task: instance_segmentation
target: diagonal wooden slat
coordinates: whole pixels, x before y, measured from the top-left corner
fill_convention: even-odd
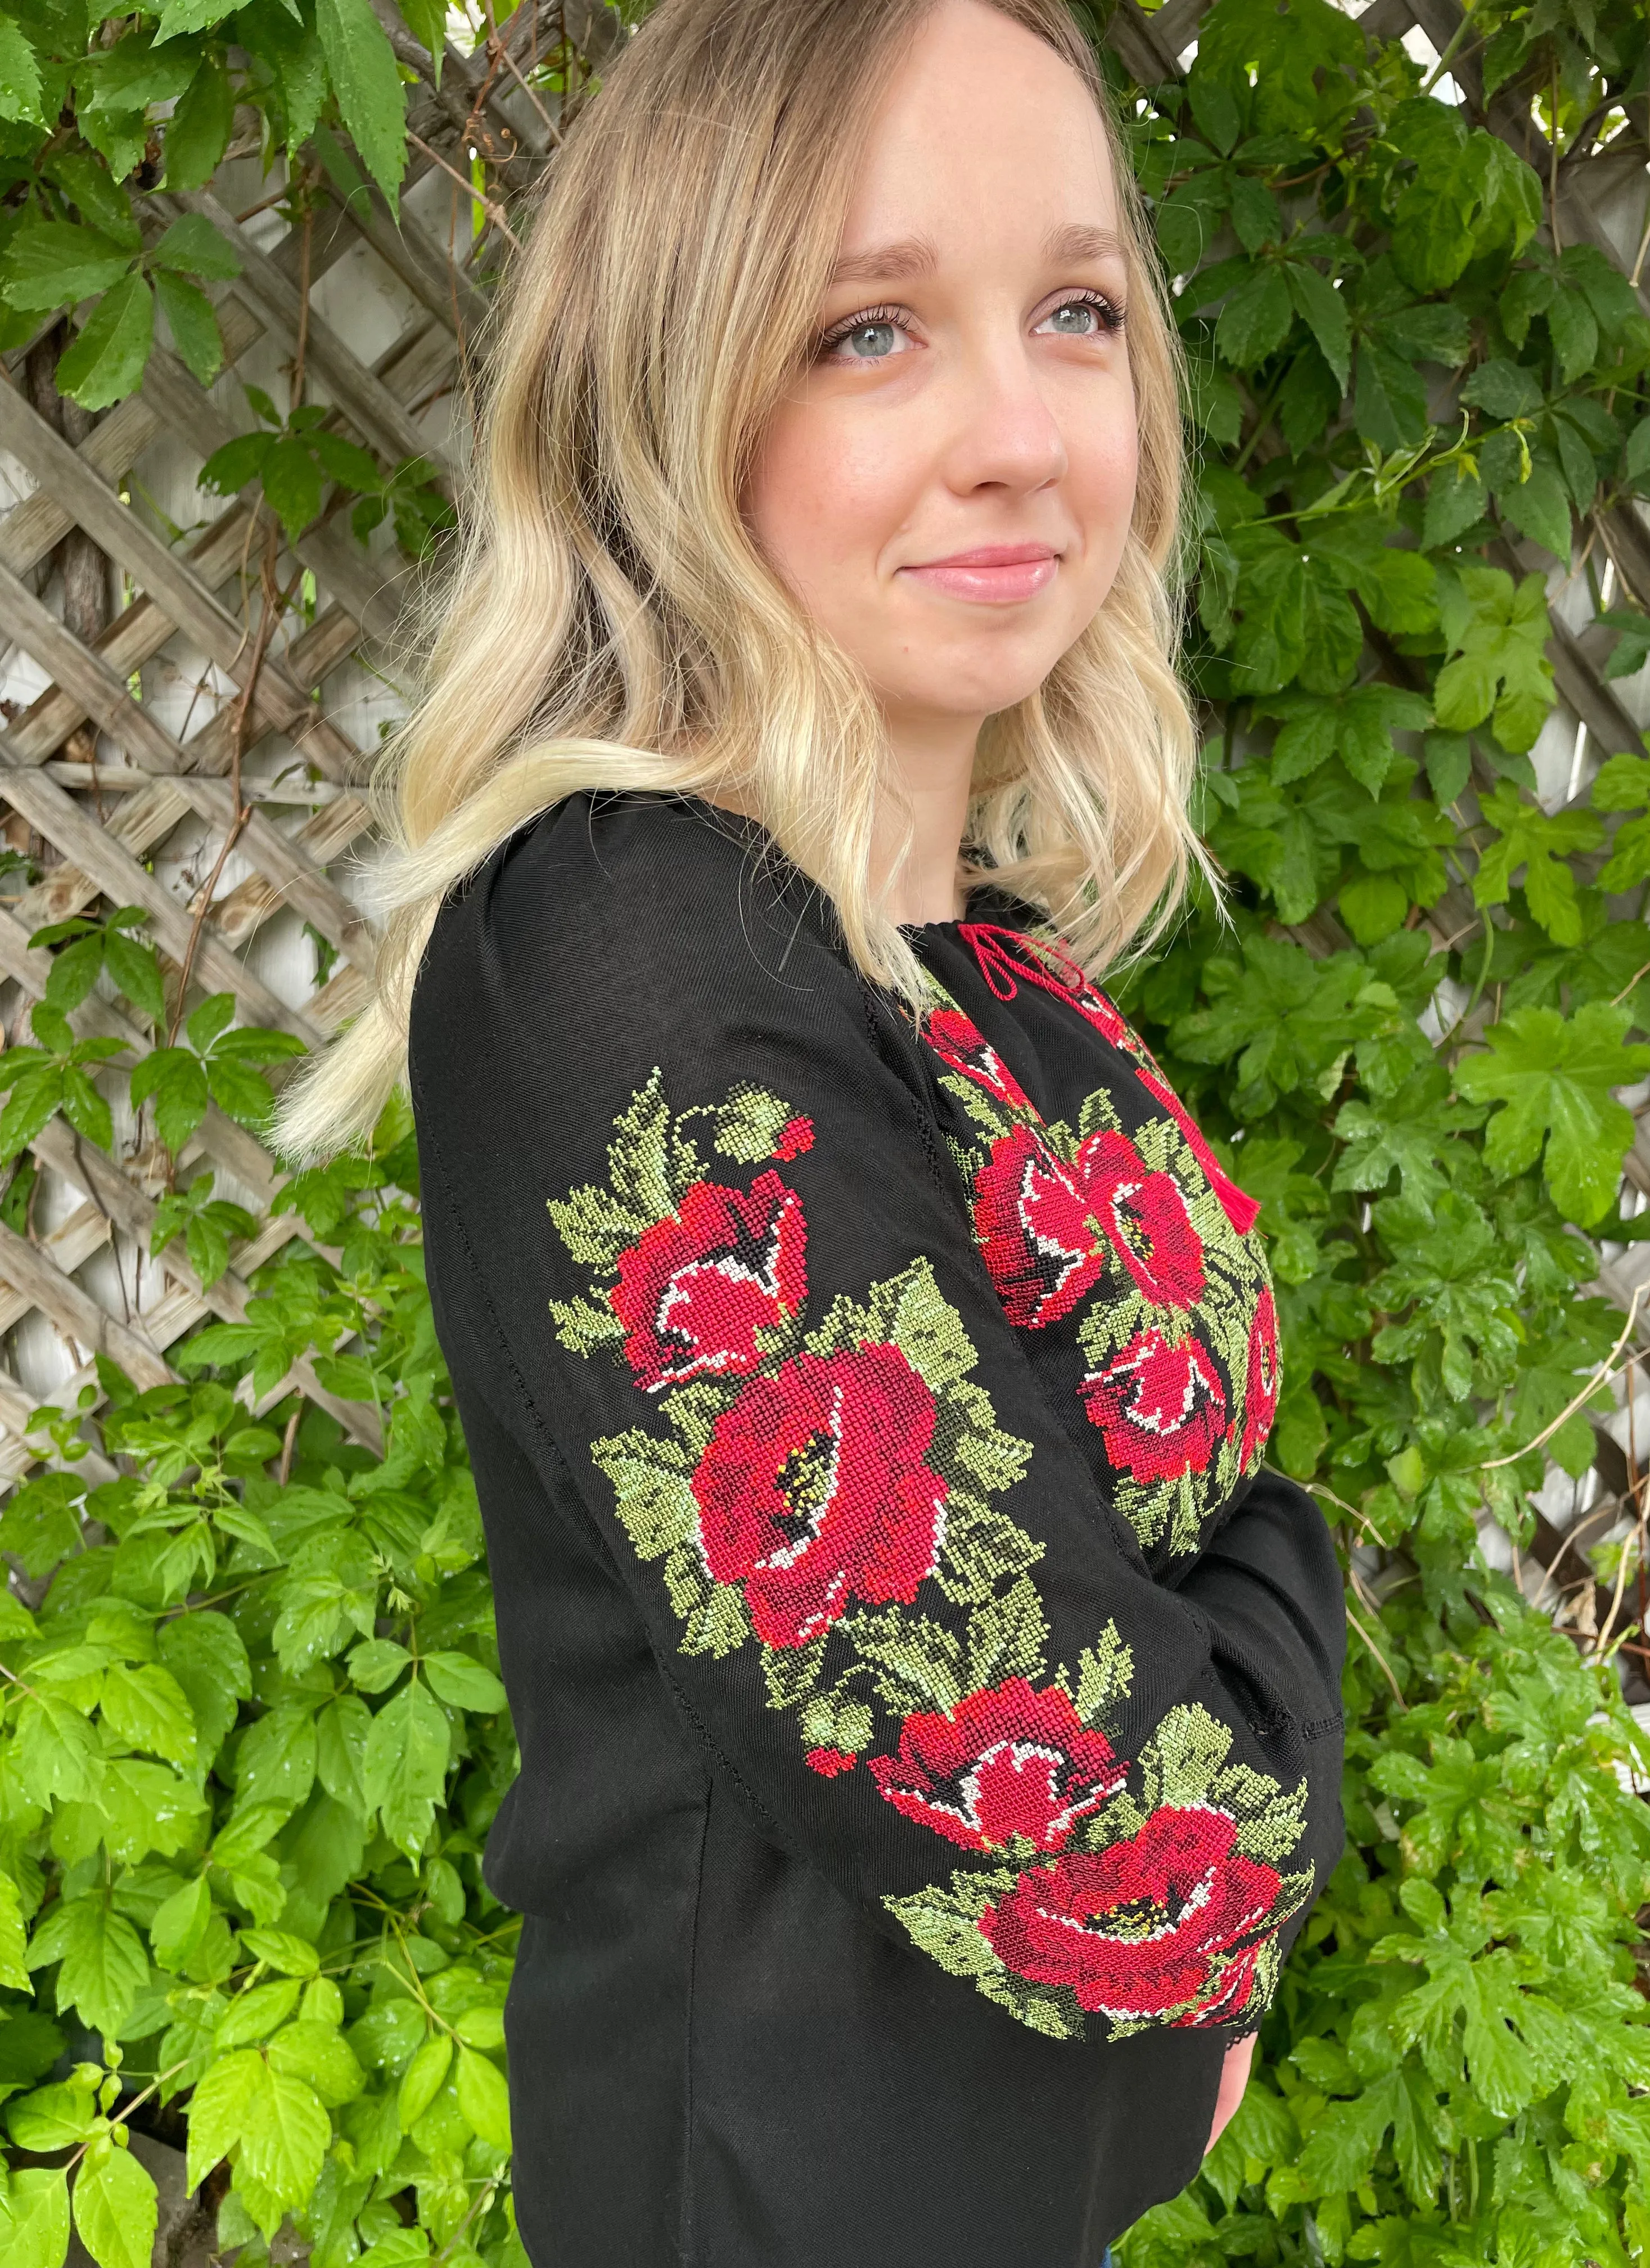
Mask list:
[[[146,451],[179,451],[194,464],[246,427],[160,348],[142,388],[72,446],[7,377],[18,359],[0,352],[0,445],[37,486],[0,519],[0,631],[51,680],[0,733],[0,830],[41,862],[39,879],[0,910],[0,984],[16,984],[20,1025],[51,979],[53,955],[27,942],[38,925],[115,901],[143,905],[162,953],[190,965],[198,987],[232,992],[241,1017],[292,1030],[312,1044],[363,1006],[374,951],[371,929],[328,871],[373,828],[373,801],[351,789],[370,763],[322,707],[320,688],[363,644],[394,637],[407,568],[394,554],[372,556],[328,518],[288,541],[253,486],[187,540],[169,541],[123,491]],[[200,1285],[180,1242],[132,1273],[152,1233],[159,1148],[142,1137],[136,1154],[108,1156],[54,1120],[30,1145],[35,1164],[73,1206],[50,1233],[0,1236],[0,1333],[39,1315],[71,1347],[72,1373],[43,1395],[0,1358],[0,1484],[22,1475],[42,1452],[24,1429],[41,1400],[70,1410],[83,1388],[102,1398],[87,1349],[110,1357],[144,1384],[170,1375],[165,1350],[208,1317],[245,1314],[248,1273],[305,1229],[297,1217],[269,1214],[278,1172],[256,1137],[213,1109],[172,1166],[186,1175],[209,1161],[262,1217],[223,1280]],[[487,307],[466,268],[409,220],[399,229],[371,191],[316,208],[306,239],[291,229],[266,254],[222,210],[208,215],[242,251],[245,285],[221,297],[217,315],[230,365],[262,339],[290,353],[301,316],[308,367],[336,406],[328,418],[391,461],[433,451],[416,418],[453,385],[464,333],[478,328]],[[413,292],[417,315],[371,363],[298,295],[354,245]],[[75,528],[119,568],[129,601],[94,639],[73,637],[37,572]],[[341,952],[336,972],[295,1011],[239,957],[265,922],[289,907]],[[258,576],[269,531],[314,576],[307,629],[257,644]],[[206,828],[205,864],[232,825],[240,880],[206,907],[150,867],[185,821]],[[136,674],[163,654],[203,675],[189,726],[169,732]],[[489,136],[501,131],[477,66],[464,63],[450,75],[446,110],[419,126],[437,149],[451,147],[479,90]],[[71,1012],[73,1028],[119,1040],[119,1066],[136,1062],[154,1039],[97,989]],[[383,1446],[378,1415],[331,1396],[305,1363],[257,1406],[299,1391],[375,1451]],[[105,1260],[88,1271],[114,1314],[75,1273],[114,1245],[122,1270],[112,1300]],[[537,36],[537,1],[511,20],[510,39]],[[147,217],[163,225],[180,206],[163,195],[146,199]],[[239,755],[245,814],[233,807],[228,778]],[[82,1469],[105,1478],[111,1469],[96,1450]]]
[[[134,698],[99,657],[81,645],[16,577],[0,568],[0,627],[36,657],[112,735],[140,749],[152,770],[162,774],[187,774],[189,753]],[[244,823],[248,847],[282,882],[292,902],[350,957],[371,968],[372,951],[358,911],[286,841],[265,817],[254,812]],[[178,792],[192,806],[226,828],[235,816],[230,790],[220,779],[183,777]],[[8,740],[9,762],[23,752]],[[280,1020],[267,1012],[259,1020]]]
[[[399,619],[396,592],[406,578],[406,563],[373,558],[337,530],[317,523],[299,536],[292,548],[297,556],[343,604],[370,637],[387,643],[394,637]],[[236,438],[239,431],[166,349],[153,349],[144,379],[144,395],[180,439],[203,457]]]
[[[114,1360],[140,1386],[148,1388],[170,1382],[175,1377],[146,1331],[114,1320],[71,1277],[62,1272],[38,1246],[0,1221],[0,1278],[27,1297],[48,1317],[79,1344]]]
[[[104,832],[140,858],[158,843],[189,810],[179,780],[164,777],[138,791],[106,822]],[[14,918],[27,932],[82,911],[101,894],[100,882],[67,861],[55,867],[19,901]],[[299,828],[291,842],[320,865],[339,854],[370,822],[370,811],[352,796],[345,797]],[[214,908],[208,922],[235,943],[243,942],[282,902],[278,893],[260,875],[238,887]],[[293,666],[323,674],[349,648],[350,619],[331,609],[292,648]],[[221,716],[187,745],[203,768],[225,769],[229,759]],[[42,954],[42,970],[50,966]]]
[[[177,775],[178,798],[221,828],[232,825],[233,799],[224,780],[188,774],[188,752],[148,714],[97,655],[87,652],[18,579],[0,569],[0,626],[64,681],[110,733],[141,746],[155,771]],[[372,945],[357,909],[259,812],[252,812],[243,831],[250,850],[279,881],[292,905],[361,967],[372,967]],[[257,1023],[280,1023],[285,1012],[271,994],[241,974],[240,985],[251,982],[264,1007]],[[43,792],[64,794],[51,780],[42,780]],[[7,739],[8,762],[21,752]],[[65,816],[75,814],[75,803],[63,798]]]
[[[243,626],[222,606],[207,583],[192,571],[189,563],[163,543],[11,387],[0,384],[0,447],[4,447],[69,506],[74,520],[160,603],[172,623],[189,635],[217,666],[244,688],[253,678],[252,642]],[[266,654],[258,675],[283,728],[300,732],[317,720],[299,688],[289,682],[279,651]]]
[[[449,448],[429,442],[394,396],[312,306],[308,312],[306,333],[307,357],[363,436],[394,462],[407,457],[427,456],[453,467]],[[169,204],[203,215],[233,248],[242,263],[242,272],[230,291],[250,305],[266,328],[295,347],[303,308],[299,293],[209,190],[179,192],[174,201],[156,197],[156,209],[165,211]]]
[[[144,1249],[148,1248],[158,1210],[106,1153],[75,1136],[62,1120],[54,1120],[32,1145],[37,1156],[73,1185],[82,1188],[92,1203]],[[203,1286],[179,1239],[167,1247],[158,1263],[180,1286],[222,1321],[245,1322],[250,1292],[233,1267],[210,1286]],[[292,1382],[335,1418],[355,1440],[371,1444],[381,1440],[381,1426],[372,1408],[348,1402],[322,1388],[307,1358],[293,1366]],[[302,1233],[299,1226],[288,1215],[279,1223],[291,1234]],[[238,1256],[243,1261],[256,1240],[250,1240]]]
[[[0,567],[0,630],[20,644],[81,703],[83,710],[114,737],[140,750],[152,769],[167,773],[183,767],[181,747],[134,698],[100,658],[86,650],[11,571]],[[8,740],[6,762],[15,762],[20,754]]]
[[[275,1174],[269,1158],[250,1133],[211,1106],[197,1138],[204,1151],[253,1194],[256,1203],[266,1206],[275,1193]],[[49,951],[28,946],[28,932],[8,912],[0,910],[0,976],[12,979],[30,1002],[43,998],[53,962]],[[120,1011],[94,993],[70,1014],[70,1023],[77,1036],[99,1035],[119,1039],[136,1061],[147,1051],[149,1041]]]
[[[232,672],[248,644],[244,630],[179,556],[143,524],[109,486],[11,385],[0,385],[0,443],[69,511],[76,523],[133,577],[224,670]]]
[[[160,423],[151,405],[141,392],[119,403],[92,430],[79,449],[93,469],[111,481],[122,475],[153,439]],[[0,560],[19,574],[46,555],[72,525],[69,516],[48,492],[40,491],[13,508],[0,526]],[[227,298],[217,310],[226,363],[231,365],[265,334],[255,314],[239,301]],[[349,248],[350,238],[343,230],[327,232],[309,248],[312,284]],[[284,239],[270,256],[278,269],[295,277],[300,271],[301,247],[295,233]]]
[[[357,162],[360,184],[346,198],[331,180],[330,193],[353,227],[431,313],[456,334],[478,335],[486,320],[490,304],[471,280],[431,239],[402,201],[399,219],[393,217],[380,190]],[[347,157],[328,127],[317,127],[313,142],[328,144],[342,160]]]
[[[142,905],[150,915],[156,938],[180,962],[189,951],[194,924],[173,895],[86,814],[71,797],[35,770],[12,766],[4,734],[0,734],[0,795],[46,836],[75,858],[114,902]],[[321,1036],[308,1019],[280,1000],[203,926],[195,944],[195,964],[203,980],[210,977],[215,989],[231,991],[250,1021],[287,1030],[313,1048]]]

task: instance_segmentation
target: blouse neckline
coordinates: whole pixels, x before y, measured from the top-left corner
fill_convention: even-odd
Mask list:
[[[637,788],[622,792],[628,795],[653,796],[690,809],[714,828],[736,829],[753,845],[758,844],[804,882],[810,881],[762,821],[752,815],[732,809],[694,790]],[[1037,910],[1013,898],[989,880],[982,880],[969,889],[965,911],[959,916],[923,922],[896,924],[899,935],[909,938],[956,934],[962,927],[980,918],[980,901],[991,899],[999,906],[1010,905],[1037,918]]]

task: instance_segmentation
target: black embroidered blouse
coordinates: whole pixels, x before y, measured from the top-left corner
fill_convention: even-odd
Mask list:
[[[932,986],[923,1024],[857,976],[818,895],[755,827],[690,798],[575,797],[514,836],[440,911],[415,990],[411,1052],[431,1296],[481,1493],[521,1768],[490,1835],[486,1879],[527,1919],[507,2016],[519,2229],[538,2268],[1093,2268],[1108,2240],[1194,2175],[1208,2135],[1224,2051],[1256,2025],[1308,1906],[1340,1854],[1342,1590],[1328,1529],[1309,1498],[1260,1463],[1278,1390],[1277,1318],[1254,1216],[1136,1036],[1028,909],[985,889],[962,921],[908,932]]]

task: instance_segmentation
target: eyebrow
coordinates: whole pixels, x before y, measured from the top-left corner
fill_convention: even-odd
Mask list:
[[[1081,224],[1068,224],[1052,230],[1045,239],[1044,253],[1051,263],[1077,262],[1120,256],[1123,251],[1122,241],[1114,231]]]
[[[832,269],[832,284],[851,282],[914,279],[932,274],[938,264],[938,251],[932,239],[915,236],[840,256]]]
[[[929,237],[910,237],[839,256],[832,270],[831,284],[917,279],[932,275],[939,261],[937,248]],[[1054,265],[1119,256],[1123,247],[1116,232],[1074,222],[1052,229],[1043,242],[1045,257]]]

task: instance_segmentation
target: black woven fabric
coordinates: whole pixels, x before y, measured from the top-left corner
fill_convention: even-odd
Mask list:
[[[576,797],[512,837],[441,909],[415,989],[411,1049],[431,1292],[481,1495],[521,1768],[490,1834],[486,1880],[527,1920],[507,2015],[519,2223],[535,2268],[1095,2268],[1109,2240],[1197,2170],[1227,2046],[1256,2026],[1285,1953],[1340,1851],[1342,1588],[1328,1529],[1305,1492],[1258,1463],[1277,1393],[1275,1318],[1251,1206],[1225,1178],[1133,1036],[1010,900],[978,892],[969,919],[909,932],[934,989],[926,1027],[858,977],[816,894],[750,826],[689,798]]]

